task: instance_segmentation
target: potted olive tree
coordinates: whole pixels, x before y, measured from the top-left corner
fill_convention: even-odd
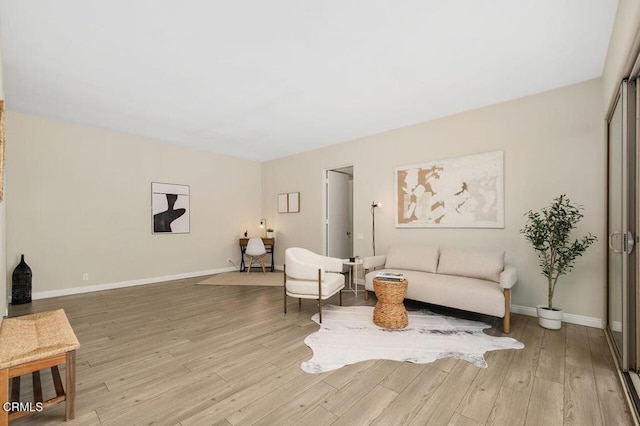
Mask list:
[[[530,211],[525,214],[527,218],[526,226],[520,231],[531,244],[538,256],[542,275],[547,278],[548,290],[548,298],[547,305],[537,305],[537,311],[540,325],[545,328],[552,329],[560,329],[563,316],[562,309],[553,306],[553,297],[556,285],[559,277],[568,273],[572,268],[576,258],[582,255],[597,238],[590,233],[583,237],[572,241],[570,237],[571,232],[583,217],[582,206],[572,204],[564,193],[554,199],[550,205],[537,212]]]

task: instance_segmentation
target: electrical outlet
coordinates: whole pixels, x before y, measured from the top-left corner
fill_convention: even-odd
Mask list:
[[[88,273],[84,273],[82,277],[83,281],[88,281],[89,279],[89,275]]]

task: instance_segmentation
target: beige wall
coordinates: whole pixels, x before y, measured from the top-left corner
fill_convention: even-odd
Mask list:
[[[603,81],[605,111],[610,108],[618,89],[620,83],[623,78],[628,76],[638,53],[640,45],[640,3],[636,0],[619,0],[616,14],[602,77]]]
[[[584,205],[586,209],[580,232],[592,232],[600,239],[577,264],[573,272],[560,282],[555,301],[566,313],[603,319],[605,230],[604,225],[604,179],[605,163],[602,88],[602,79],[583,83],[440,119],[265,163],[262,172],[264,213],[276,229],[278,241],[276,262],[282,265],[284,248],[291,246],[302,246],[318,252],[322,251],[322,170],[352,164],[354,168],[354,236],[362,232],[366,238],[355,241],[355,254],[362,256],[371,255],[371,216],[368,208],[372,200],[383,202],[383,207],[376,212],[376,237],[378,253],[384,253],[391,244],[404,242],[486,248],[505,248],[508,261],[518,267],[520,279],[513,291],[513,304],[530,307],[546,302],[545,280],[539,272],[535,254],[519,232],[525,222],[524,213],[530,209],[540,209],[562,192],[566,192],[573,201]],[[505,156],[505,229],[395,229],[394,224],[394,167],[484,152],[503,149]],[[277,193],[301,191],[301,212],[297,214],[278,214],[276,208]]]
[[[11,111],[7,116],[7,181],[6,189],[7,211],[7,256],[9,270],[14,268],[22,252],[33,271],[33,293],[85,286],[91,286],[196,272],[228,267],[227,257],[239,262],[238,235],[246,229],[257,233],[261,212],[260,164],[104,130],[50,120]],[[191,233],[176,235],[151,235],[150,186],[151,181],[190,185]],[[82,281],[83,272],[89,274],[89,281]]]

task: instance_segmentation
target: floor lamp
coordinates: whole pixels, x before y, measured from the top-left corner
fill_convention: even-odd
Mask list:
[[[382,206],[382,204],[378,202],[373,201],[371,205],[371,209],[370,209],[372,216],[372,243],[373,253],[374,257],[376,255],[375,234],[375,209]]]

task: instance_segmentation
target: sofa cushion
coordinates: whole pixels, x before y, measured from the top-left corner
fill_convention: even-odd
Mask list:
[[[386,269],[412,270],[436,273],[438,264],[438,257],[439,251],[438,247],[433,247],[417,245],[397,245],[392,247],[388,250],[385,266]]]
[[[488,250],[480,250],[456,248],[447,247],[441,249],[437,272],[438,274],[442,274],[483,279],[498,282],[500,281],[500,274],[504,268],[504,251]]]
[[[409,282],[406,298],[454,308],[503,318],[505,314],[505,299],[499,284],[487,280],[449,275],[430,274],[424,277],[414,277]]]
[[[379,272],[404,272],[404,276],[408,283],[407,294],[404,298],[474,312],[500,317],[504,317],[505,311],[505,299],[500,285],[487,280],[449,275],[444,275],[413,271],[384,270],[370,271],[365,277],[365,290],[373,291],[373,279]]]

